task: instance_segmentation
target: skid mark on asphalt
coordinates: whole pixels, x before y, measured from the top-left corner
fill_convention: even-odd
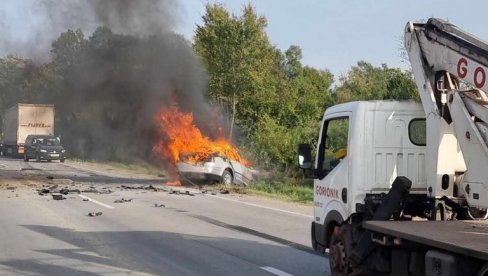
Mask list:
[[[262,269],[273,274],[281,276],[293,276],[293,275],[283,271],[275,268],[273,267],[267,266],[262,267],[260,268]]]
[[[80,194],[79,196],[84,199],[87,199],[92,202],[101,206],[105,207],[109,209],[114,209],[114,207],[109,205],[96,200],[84,195],[82,195]]]
[[[284,245],[291,247],[296,249],[310,254],[319,255],[319,254],[310,248],[306,246],[284,239],[271,235],[261,232],[245,227],[237,225],[228,224],[224,222],[211,218],[203,216],[197,215],[189,215],[192,217],[206,222],[215,225],[229,229],[241,232],[252,235]]]
[[[313,218],[313,216],[295,212],[285,210],[271,207],[266,206],[252,203],[245,202],[228,198],[219,196],[211,196],[213,197],[221,199],[246,205],[256,207],[270,210],[275,211],[281,212],[294,215],[300,216],[308,218]]]

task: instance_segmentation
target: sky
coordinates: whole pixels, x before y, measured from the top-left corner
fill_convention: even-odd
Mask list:
[[[412,0],[373,0],[260,0],[247,1],[243,0],[228,0],[226,1],[210,1],[210,3],[219,2],[236,15],[240,15],[242,6],[249,2],[254,6],[258,14],[265,16],[269,22],[266,30],[271,42],[284,51],[291,45],[297,45],[301,47],[303,55],[303,63],[319,69],[328,69],[333,73],[336,79],[341,75],[347,73],[349,69],[359,61],[363,60],[378,66],[384,63],[391,67],[399,67],[407,70],[407,65],[400,56],[404,27],[408,21],[425,21],[431,17],[437,17],[449,20],[453,24],[488,41],[488,31],[487,24],[484,20],[488,7],[488,1]],[[177,31],[192,39],[196,24],[202,25],[201,18],[205,11],[205,1],[195,0],[181,0],[180,3],[182,12]]]
[[[400,55],[401,41],[405,25],[409,21],[425,21],[432,16],[446,19],[463,29],[472,33],[488,41],[488,29],[483,20],[488,9],[488,1],[467,1],[437,0],[375,0],[222,0],[218,1],[210,0],[210,3],[220,2],[235,15],[240,15],[243,5],[250,3],[254,6],[258,14],[266,17],[268,22],[266,30],[271,42],[284,51],[291,45],[298,45],[302,50],[304,64],[320,69],[327,69],[335,75],[336,80],[360,60],[368,61],[377,67],[384,63],[391,67],[398,67],[408,69]],[[33,0],[0,0],[0,30],[8,29],[10,33],[7,37],[3,34],[4,40],[0,39],[0,57],[16,50],[15,41],[28,41],[33,29],[43,28],[43,23],[36,18],[35,11],[27,8]],[[205,12],[206,0],[173,0],[176,2],[174,26],[175,31],[192,40],[196,26],[202,24],[201,18]],[[39,44],[50,42],[51,38],[40,39]]]

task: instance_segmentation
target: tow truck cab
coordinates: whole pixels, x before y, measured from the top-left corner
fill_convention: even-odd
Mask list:
[[[396,101],[362,101],[342,104],[331,107],[326,110],[322,122],[315,161],[314,180],[314,219],[311,230],[313,248],[323,252],[329,245],[331,235],[335,227],[341,224],[353,213],[360,212],[362,208],[367,208],[366,201],[389,191],[392,183],[397,176],[406,176],[412,181],[411,194],[426,194],[426,149],[425,114],[420,103],[409,101],[402,102]],[[303,163],[312,163],[309,145],[299,152],[300,167],[304,168]]]

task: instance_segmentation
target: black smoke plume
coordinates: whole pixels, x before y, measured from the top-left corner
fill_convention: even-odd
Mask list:
[[[206,75],[189,42],[181,36],[173,32],[178,7],[174,1],[150,0],[139,1],[131,0],[38,0],[34,6],[48,28],[47,33],[63,31],[52,44],[50,66],[55,73],[53,90],[35,101],[46,103],[54,103],[56,108],[56,132],[72,154],[84,158],[119,160],[136,159],[157,160],[152,151],[155,139],[160,139],[155,124],[154,116],[161,107],[169,105],[178,105],[182,111],[193,113],[197,125],[208,135],[217,133],[214,113],[207,103],[205,91],[206,87]],[[95,30],[89,37],[85,37],[81,31],[91,28]]]

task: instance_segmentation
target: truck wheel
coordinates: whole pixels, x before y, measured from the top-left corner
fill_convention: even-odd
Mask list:
[[[62,163],[66,162],[65,161],[64,157],[63,159],[60,159],[61,164]]]
[[[41,159],[39,153],[37,153],[36,156],[36,160],[37,162],[41,162]]]
[[[225,170],[222,175],[221,179],[221,183],[225,185],[232,185],[233,183],[233,177],[232,173],[228,170]]]
[[[478,274],[478,276],[484,276],[488,275],[488,263],[485,263],[483,267],[481,269]]]
[[[335,276],[340,275],[348,275],[348,271],[346,247],[346,243],[344,235],[341,234],[339,226],[336,226],[332,232],[330,237],[329,254],[329,260],[331,275]]]
[[[26,153],[25,152],[23,158],[25,162],[28,162],[29,160],[29,158],[28,158]]]

